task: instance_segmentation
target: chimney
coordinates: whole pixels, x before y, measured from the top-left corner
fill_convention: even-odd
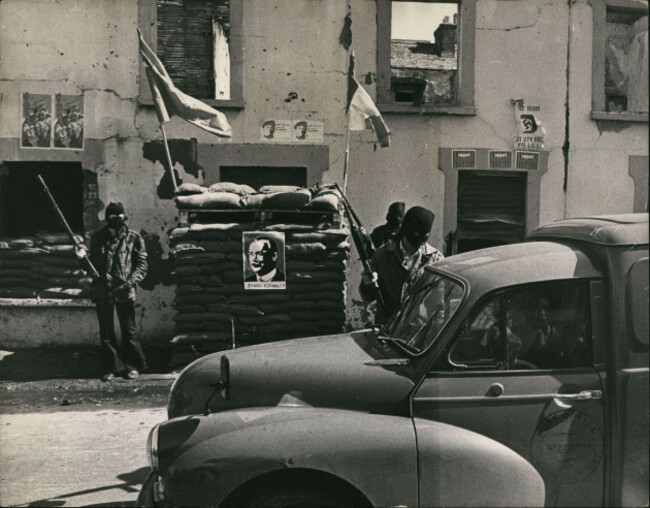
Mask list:
[[[450,20],[449,16],[445,16],[443,20],[443,24],[449,24],[449,20]]]
[[[453,24],[456,25],[457,25],[457,21],[458,15],[459,14],[455,13],[453,15]]]

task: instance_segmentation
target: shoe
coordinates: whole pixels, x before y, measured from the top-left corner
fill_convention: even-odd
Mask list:
[[[127,378],[130,379],[136,379],[139,377],[139,373],[137,370],[133,369],[127,373]]]
[[[115,377],[113,373],[108,373],[104,375],[101,378],[103,382],[109,382],[113,381]]]

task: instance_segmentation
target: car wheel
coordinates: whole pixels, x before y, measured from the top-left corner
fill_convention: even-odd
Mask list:
[[[247,508],[314,508],[345,507],[350,505],[336,495],[316,489],[305,487],[275,487],[252,496],[246,504]]]

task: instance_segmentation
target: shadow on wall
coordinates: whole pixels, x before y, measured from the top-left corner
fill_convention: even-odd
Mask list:
[[[177,139],[168,140],[168,142],[172,163],[175,167],[177,162],[183,166],[184,171],[188,174],[198,178],[201,167],[197,162],[197,140],[193,138],[189,140]],[[153,162],[160,162],[167,170],[167,158],[165,149],[162,141],[151,141],[143,144],[143,157]],[[169,173],[166,169],[157,187],[157,194],[160,199],[173,199],[174,195],[174,191],[172,181]],[[177,185],[181,185],[183,181],[178,173],[178,170],[174,169],[175,176]]]

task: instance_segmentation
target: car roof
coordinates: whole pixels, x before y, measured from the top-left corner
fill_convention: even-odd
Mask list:
[[[556,242],[537,241],[532,242],[512,244],[477,250],[448,257],[434,264],[431,268],[455,274],[468,281],[471,287],[481,293],[502,287],[538,282],[579,278],[602,278],[602,272],[597,269],[587,255],[576,247]]]
[[[564,219],[539,227],[529,235],[527,239],[556,239],[575,240],[595,244],[617,246],[648,245],[649,228],[647,212],[637,214],[608,215],[580,218]]]

